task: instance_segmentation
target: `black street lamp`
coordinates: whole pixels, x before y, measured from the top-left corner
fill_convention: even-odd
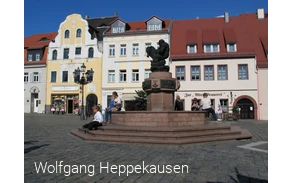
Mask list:
[[[83,62],[83,66],[82,64],[81,69],[80,71],[79,67],[73,72],[74,80],[74,82],[81,85],[82,87],[82,101],[81,116],[81,120],[85,120],[84,113],[84,85],[85,85],[92,82],[93,78],[94,71],[93,71],[91,67],[91,70],[86,71],[86,67]]]

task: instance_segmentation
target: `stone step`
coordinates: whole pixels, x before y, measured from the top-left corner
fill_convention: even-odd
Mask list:
[[[131,131],[133,132],[118,131],[112,132],[114,131],[108,131],[98,130],[88,131],[88,134],[94,136],[98,136],[117,137],[130,137],[134,138],[138,137],[151,138],[173,139],[187,138],[192,137],[211,136],[220,136],[234,134],[239,134],[242,132],[239,130],[234,130],[236,129],[228,130],[224,130],[220,129],[218,130],[212,130],[208,131],[204,130],[205,131],[199,131],[171,132],[156,132],[152,131],[148,132],[145,131],[141,132]],[[79,130],[84,133],[84,130],[80,128]]]
[[[99,127],[100,130],[109,131],[121,131],[134,132],[132,131],[141,132],[151,132],[149,131],[158,132],[178,132],[197,131],[217,130],[222,129],[227,129],[227,130],[231,128],[231,126],[229,123],[225,124],[219,123],[221,124],[212,124],[202,125],[183,127],[159,127],[135,126],[123,126],[115,125],[111,124],[107,126],[103,126]]]
[[[135,143],[140,143],[161,144],[187,144],[194,143],[209,142],[216,141],[231,140],[248,139],[252,137],[252,136],[248,130],[242,129],[240,134],[232,134],[220,136],[208,136],[192,137],[188,137],[181,139],[171,139],[151,138],[147,138],[135,137],[135,138],[127,136],[122,137],[120,136],[115,137],[103,136],[96,136],[86,133],[81,132],[83,131],[77,130],[71,131],[71,135],[72,134],[84,140],[91,141],[99,141],[114,142]]]

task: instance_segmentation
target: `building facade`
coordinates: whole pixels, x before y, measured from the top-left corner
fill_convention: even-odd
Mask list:
[[[224,17],[216,18],[197,19],[189,20],[177,20],[173,21],[171,40],[170,70],[181,83],[180,89],[175,93],[184,100],[185,110],[191,110],[192,98],[202,99],[202,93],[209,93],[209,97],[216,112],[226,112],[231,111],[234,106],[240,107],[240,117],[243,119],[254,119],[267,120],[268,103],[267,94],[267,31],[268,14],[262,9],[258,9],[257,13],[245,14],[230,17],[226,12]]]
[[[157,42],[161,39],[170,44],[170,34],[171,20],[164,20],[155,16],[151,16],[147,21],[131,22],[126,22],[118,18],[111,23],[111,27],[104,33],[104,39],[103,70],[102,95],[103,106],[108,106],[109,101],[113,91],[116,91],[123,100],[123,108],[125,108],[128,100],[134,100],[136,95],[136,90],[142,90],[142,83],[144,79],[149,77],[150,71],[150,58],[147,58],[146,49],[149,46],[153,46],[157,49]],[[169,59],[166,60],[166,65],[169,65]]]
[[[67,113],[73,113],[74,110],[78,109],[82,102],[82,89],[79,84],[74,83],[73,73],[75,69],[80,68],[83,63],[86,67],[86,70],[93,69],[94,73],[93,80],[92,82],[84,86],[84,103],[87,114],[91,113],[92,111],[91,107],[96,104],[101,103],[102,61],[102,31],[106,30],[110,22],[117,17],[110,17],[89,19],[87,16],[85,20],[78,14],[72,14],[67,16],[65,21],[60,24],[58,34],[53,42],[50,43],[48,51],[47,72],[47,84],[46,111],[50,112],[50,108],[53,106],[62,109]]]
[[[48,48],[50,41],[54,39],[57,33],[45,33],[43,34],[37,34],[29,36],[24,39],[24,113],[44,113],[45,108],[46,92],[46,64]]]

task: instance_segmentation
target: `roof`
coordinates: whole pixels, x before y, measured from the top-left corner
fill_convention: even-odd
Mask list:
[[[56,32],[49,32],[51,33],[35,34],[24,38],[24,64],[27,65],[43,64],[46,63],[47,57],[47,48],[51,40],[54,40],[58,33]],[[43,51],[42,57],[40,61],[31,62],[27,61],[27,51],[32,49],[42,49]]]
[[[257,58],[257,62],[262,64],[268,61],[266,57],[265,50],[267,51],[268,47],[268,17],[266,12],[264,19],[258,19],[256,13],[249,14],[243,14],[239,16],[229,16],[229,22],[225,22],[224,17],[220,18],[190,19],[192,20],[174,20],[172,24],[170,58],[175,59],[207,58],[223,57],[235,57],[254,54]],[[212,53],[212,57],[211,57],[211,53],[204,53],[203,46],[204,43],[215,43],[215,42],[219,43],[220,49],[220,53]],[[193,54],[188,54],[187,51],[186,46],[193,42],[197,44],[197,53]],[[229,43],[236,43],[238,52],[234,53],[227,52],[226,45]]]
[[[162,21],[162,30],[156,31],[151,31],[152,32],[167,32],[169,30],[171,21],[172,20],[168,19],[164,20],[156,16],[150,16],[152,17],[146,20],[147,21],[143,20],[144,21],[127,22],[123,21],[124,20],[118,19],[115,20],[111,23],[117,22],[115,21],[120,20],[124,22],[125,24],[126,22],[126,28],[125,32],[121,33],[115,33],[113,34],[110,29],[104,34],[111,35],[127,34],[136,33],[145,33],[145,32],[149,33],[150,31],[148,31],[147,30],[147,23],[150,19],[154,17],[157,18]]]
[[[118,18],[117,16],[110,16],[108,17],[104,17],[94,18],[86,19],[88,23],[89,27],[89,31],[92,36],[92,38],[96,38],[100,41],[104,40],[103,39],[103,32],[109,28],[111,22],[112,22]]]
[[[36,34],[29,36],[24,39],[24,47],[29,49],[38,48],[42,48],[48,46],[51,40],[55,39],[57,32],[49,32],[51,33]]]

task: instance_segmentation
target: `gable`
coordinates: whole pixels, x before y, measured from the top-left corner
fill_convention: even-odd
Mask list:
[[[154,17],[148,21],[147,22],[148,26],[150,24],[157,24],[155,25],[160,24],[162,23],[162,21],[155,17]]]
[[[119,20],[118,20],[112,24],[112,27],[124,27],[125,25],[125,23]]]

